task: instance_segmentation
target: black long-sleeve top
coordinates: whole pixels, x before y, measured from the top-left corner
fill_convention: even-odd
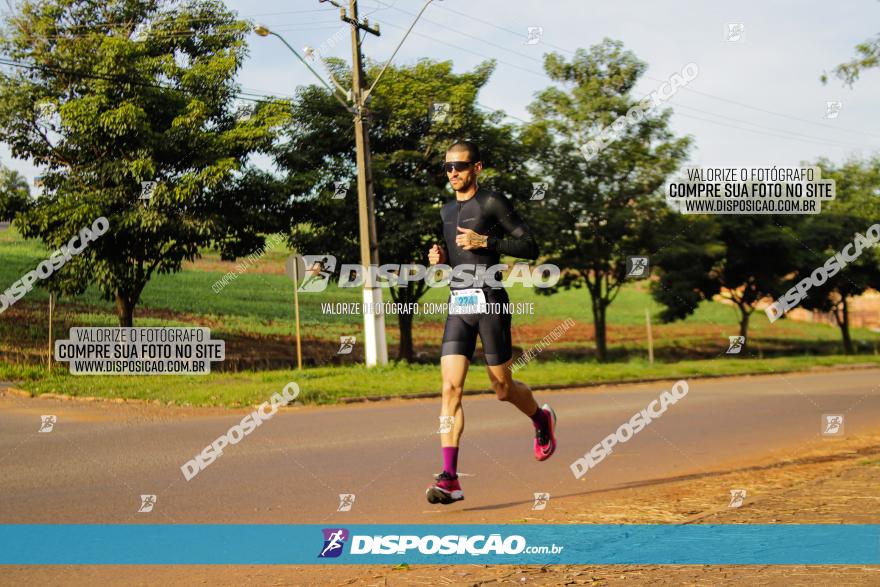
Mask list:
[[[451,200],[442,206],[441,213],[448,264],[453,267],[463,264],[469,264],[490,266],[499,263],[501,254],[527,259],[536,259],[539,254],[538,246],[528,226],[515,211],[510,202],[505,196],[479,188],[477,192],[472,198],[463,201]],[[458,246],[455,241],[459,227],[470,229],[481,235],[488,235],[487,247],[473,250],[465,250]],[[457,288],[453,281],[451,289]]]

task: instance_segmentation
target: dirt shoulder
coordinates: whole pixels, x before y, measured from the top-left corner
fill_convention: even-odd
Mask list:
[[[777,452],[759,460],[733,466],[721,472],[645,481],[631,486],[567,496],[553,496],[546,510],[537,517],[510,522],[563,523],[777,523],[880,524],[880,435],[817,440],[811,447],[794,455]],[[390,566],[352,566],[184,566],[172,567],[104,566],[4,567],[0,575],[14,585],[45,584],[87,585],[97,584],[182,586],[197,584],[224,585],[586,585],[652,584],[671,585],[808,585],[823,584],[872,585],[880,584],[880,566],[676,566],[610,565],[496,566],[474,565],[416,566],[398,571]],[[730,489],[746,489],[746,497],[740,507],[730,507]]]

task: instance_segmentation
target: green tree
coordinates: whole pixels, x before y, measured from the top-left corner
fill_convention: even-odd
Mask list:
[[[622,128],[618,138],[589,160],[580,151],[580,147],[641,103],[631,93],[647,66],[619,42],[607,39],[587,51],[580,48],[570,62],[557,54],[546,55],[544,67],[550,78],[560,85],[541,91],[529,108],[534,118],[524,137],[549,186],[545,207],[547,214],[539,224],[542,246],[547,245],[548,261],[565,269],[558,286],[540,292],[554,294],[561,288],[586,287],[590,297],[598,360],[607,360],[606,321],[607,310],[627,279],[627,256],[648,256],[661,249],[669,239],[662,230],[669,212],[658,191],[686,157],[691,142],[689,138],[675,138],[668,127],[671,111],[667,109],[655,112],[646,109],[639,120]]]
[[[656,257],[659,280],[651,285],[653,298],[665,306],[659,317],[666,322],[685,318],[695,311],[701,301],[711,301],[714,296],[723,292],[733,303],[738,313],[739,335],[747,336],[750,319],[760,301],[768,297],[775,298],[787,290],[787,278],[803,264],[803,257],[798,244],[798,226],[802,223],[798,218],[760,214],[756,215],[726,215],[675,219],[670,230],[688,236],[662,251]]]
[[[486,166],[480,184],[525,199],[532,188],[521,165],[527,156],[511,125],[504,125],[501,112],[484,112],[477,103],[478,91],[487,83],[495,65],[486,61],[469,72],[454,74],[451,63],[422,60],[411,66],[389,67],[370,96],[370,129],[376,217],[380,264],[427,264],[427,251],[433,243],[442,242],[439,208],[451,195],[441,166],[447,146],[456,139],[466,137],[480,144]],[[287,172],[287,188],[292,197],[291,214],[295,228],[290,238],[295,249],[310,253],[333,254],[347,264],[360,262],[356,187],[355,150],[352,116],[322,87],[310,86],[299,91],[294,101],[294,114],[286,131],[287,139],[277,157],[279,167]],[[395,302],[407,304],[418,302],[428,288],[422,280],[386,290]],[[413,359],[412,327],[414,315],[398,314],[400,340],[398,358],[409,361]],[[350,85],[350,70],[339,60],[329,64],[342,85]],[[432,103],[449,103],[447,119],[432,121],[429,114]],[[338,180],[350,186],[344,199],[334,199],[334,185]],[[368,84],[379,73],[379,65],[371,63],[367,69]]]
[[[24,177],[16,171],[5,167],[0,167],[0,220],[12,220],[21,212],[27,209],[31,202],[29,185]]]
[[[271,208],[271,196],[247,188],[255,182],[245,163],[250,154],[272,148],[273,129],[288,117],[284,103],[261,103],[245,118],[236,98],[238,87],[234,80],[246,54],[245,36],[249,28],[217,0],[163,3],[156,0],[117,0],[106,2],[79,0],[25,1],[6,17],[0,48],[17,66],[0,78],[0,136],[17,158],[30,159],[43,170],[44,194],[17,219],[23,234],[57,248],[101,215],[109,219],[110,231],[52,277],[51,289],[76,295],[94,283],[106,299],[115,301],[120,326],[132,326],[135,306],[152,275],[179,271],[184,260],[194,260],[200,248],[217,242],[227,257],[254,251],[262,242],[258,226],[249,221],[265,217],[257,212]],[[157,182],[149,200],[141,200],[142,182]]]
[[[800,270],[789,282],[790,287],[812,273],[859,235],[863,238],[869,227],[880,222],[880,157],[866,160],[851,160],[837,167],[825,158],[816,163],[822,170],[822,177],[835,180],[836,200],[824,203],[821,214],[809,217],[799,235],[804,258]],[[860,256],[819,286],[813,286],[799,305],[803,308],[831,313],[840,330],[845,354],[853,354],[855,350],[850,333],[849,307],[851,298],[862,294],[869,288],[880,290],[880,245],[862,250]]]

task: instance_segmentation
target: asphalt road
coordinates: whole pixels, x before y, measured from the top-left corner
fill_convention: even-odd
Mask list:
[[[280,411],[188,482],[179,467],[241,420],[247,412],[43,399],[0,395],[0,523],[471,523],[511,521],[541,514],[532,510],[534,492],[549,492],[552,500],[681,476],[731,470],[770,454],[793,458],[810,446],[835,439],[821,435],[822,414],[843,414],[845,436],[880,430],[880,369],[855,369],[766,376],[689,380],[689,394],[577,481],[568,466],[672,385],[673,381],[537,393],[539,402],[549,401],[558,413],[559,450],[550,460],[538,464],[531,455],[532,423],[512,406],[485,395],[465,398],[466,427],[459,464],[466,500],[451,506],[429,505],[423,492],[439,469],[438,400],[398,401],[366,405],[291,408]],[[356,495],[351,512],[337,512],[339,493]],[[141,495],[157,495],[153,511],[140,513]],[[38,432],[43,414],[57,416],[52,432]]]

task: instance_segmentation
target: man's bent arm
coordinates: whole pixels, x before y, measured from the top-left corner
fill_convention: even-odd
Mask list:
[[[519,258],[528,259],[537,259],[539,252],[537,244],[528,226],[518,215],[513,208],[509,200],[503,195],[494,194],[487,202],[487,209],[503,228],[507,236],[506,238],[488,237],[487,249]]]

